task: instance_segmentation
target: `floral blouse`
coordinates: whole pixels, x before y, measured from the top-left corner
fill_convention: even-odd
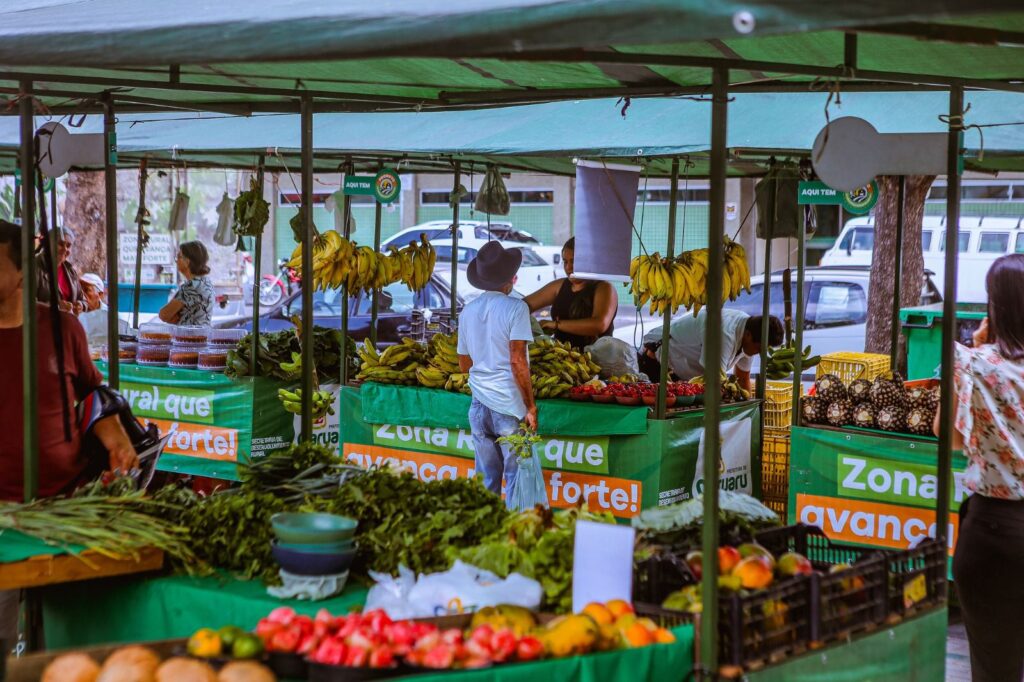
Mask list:
[[[174,297],[183,303],[178,323],[179,325],[198,326],[209,325],[211,321],[214,293],[213,285],[207,277],[198,277],[182,283]]]
[[[969,461],[964,481],[967,488],[986,497],[1015,500],[1024,499],[1024,364],[1003,359],[995,345],[986,345],[972,349],[955,343],[956,416],[954,426],[964,437],[964,451]]]

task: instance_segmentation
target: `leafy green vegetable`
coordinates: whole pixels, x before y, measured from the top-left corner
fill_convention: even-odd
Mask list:
[[[572,611],[572,584],[575,525],[578,520],[614,523],[614,517],[607,513],[596,514],[583,509],[553,511],[540,507],[510,517],[499,531],[491,535],[478,545],[463,549],[453,549],[448,553],[450,557],[504,577],[516,572],[539,581],[545,593],[541,608],[564,614]]]
[[[497,442],[509,445],[510,449],[518,458],[523,459],[531,457],[533,453],[533,446],[542,440],[537,433],[530,430],[524,422],[520,426],[520,431],[506,436],[498,437]]]
[[[703,498],[698,497],[681,503],[643,510],[632,522],[644,542],[683,549],[700,546],[703,518]],[[750,540],[757,531],[782,525],[777,515],[754,498],[742,493],[727,491],[719,491],[719,535],[722,544],[740,544]]]
[[[260,334],[257,375],[285,381],[297,381],[301,379],[301,366],[293,363],[292,353],[302,353],[301,345],[293,330],[282,331]],[[340,381],[342,338],[340,330],[314,326],[314,362],[320,383]],[[250,375],[253,350],[253,338],[251,332],[241,339],[237,348],[228,353],[225,375],[234,378]],[[354,376],[358,371],[359,362],[354,341],[348,338],[348,353],[350,374]]]

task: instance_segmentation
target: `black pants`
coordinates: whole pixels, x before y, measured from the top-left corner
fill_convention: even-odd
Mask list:
[[[1024,676],[1024,501],[1007,501],[973,495],[961,505],[959,534],[953,562],[953,571],[969,641],[973,682],[1020,682]]]

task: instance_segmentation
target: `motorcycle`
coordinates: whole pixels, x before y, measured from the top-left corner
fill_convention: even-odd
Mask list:
[[[259,300],[261,305],[270,307],[279,304],[284,297],[292,294],[294,290],[298,290],[301,286],[301,279],[296,270],[287,266],[288,259],[281,259],[278,264],[279,270],[276,275],[263,275],[259,287]]]

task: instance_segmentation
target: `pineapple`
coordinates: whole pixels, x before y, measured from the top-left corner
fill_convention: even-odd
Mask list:
[[[872,385],[870,381],[863,379],[859,379],[852,382],[848,388],[849,399],[856,405],[870,401],[870,392]]]
[[[839,377],[833,374],[826,374],[817,379],[815,386],[816,395],[828,404],[847,398],[847,389]]]
[[[923,387],[915,387],[907,390],[907,405],[911,408],[927,408],[937,404],[938,400],[937,390]]]
[[[906,400],[905,390],[902,385],[898,385],[887,379],[879,377],[874,382],[869,393],[871,402],[878,409],[885,408],[904,407]]]
[[[830,424],[834,426],[840,427],[852,424],[853,406],[849,400],[842,399],[832,403],[828,406],[827,413],[827,419]]]
[[[906,428],[910,433],[918,435],[930,435],[932,432],[935,414],[934,410],[924,407],[914,407],[908,413],[906,419]]]
[[[821,424],[826,423],[827,415],[826,416],[827,405],[823,400],[817,397],[803,397],[801,400],[801,414],[803,423],[810,424]]]
[[[876,410],[870,402],[864,402],[855,406],[853,413],[853,421],[854,425],[864,428],[876,428]]]
[[[879,428],[885,431],[895,432],[901,431],[905,428],[906,418],[906,413],[902,406],[895,405],[884,406],[879,408],[876,415],[876,421]]]

